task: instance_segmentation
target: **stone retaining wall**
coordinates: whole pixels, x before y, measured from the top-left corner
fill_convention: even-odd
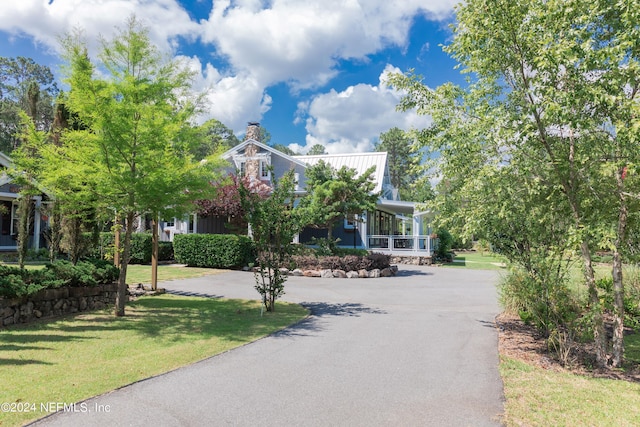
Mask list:
[[[93,287],[70,287],[42,290],[28,297],[8,299],[0,299],[0,327],[15,324],[29,323],[37,319],[58,316],[80,312],[102,309],[114,304],[116,299],[117,283],[106,285],[101,285]]]
[[[428,256],[398,256],[392,255],[389,261],[393,264],[418,265],[432,265],[432,257]]]

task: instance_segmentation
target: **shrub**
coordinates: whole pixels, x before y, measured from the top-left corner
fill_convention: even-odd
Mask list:
[[[151,262],[152,250],[152,235],[149,233],[133,233],[131,243],[131,249],[130,264],[147,264]],[[114,233],[110,232],[100,232],[97,246],[94,244],[88,252],[88,257],[93,258],[104,259],[108,260],[113,259],[115,242]],[[88,239],[92,233],[86,233]],[[166,242],[160,242],[160,247]],[[158,258],[162,261],[162,256]]]
[[[171,242],[159,242],[158,249],[158,260],[161,261],[169,261],[174,259],[174,254],[173,243]]]
[[[211,234],[183,234],[185,235],[175,235],[173,245],[176,261],[190,266],[214,268],[234,268],[242,266],[255,260],[252,241],[246,236]]]
[[[441,227],[437,230],[438,242],[435,252],[436,258],[443,261],[452,261],[451,251],[453,243],[453,236],[449,232],[449,231]]]
[[[292,261],[294,268],[307,269],[325,269],[351,271],[356,271],[362,269],[370,270],[375,269],[383,269],[390,266],[390,256],[378,253],[372,253],[365,256],[349,255],[341,257],[337,256],[323,256],[317,257],[305,255],[302,256],[298,255],[292,257]]]
[[[82,287],[115,282],[119,274],[119,269],[108,262],[103,260],[81,261],[75,266],[71,262],[61,260],[47,265],[44,269],[36,270],[29,270],[12,267],[0,266],[0,296],[9,298],[29,296],[42,289],[57,288],[64,286]]]

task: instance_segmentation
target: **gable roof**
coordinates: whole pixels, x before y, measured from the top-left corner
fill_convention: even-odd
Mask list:
[[[384,183],[384,178],[386,170],[387,160],[387,152],[371,152],[367,153],[334,154],[294,156],[295,158],[310,166],[317,164],[321,159],[336,169],[340,169],[344,166],[357,170],[357,176],[362,175],[369,167],[376,166],[375,170],[373,174],[375,185],[374,192],[380,193]]]
[[[240,144],[233,147],[221,155],[222,158],[226,160],[232,160],[233,155],[244,150],[247,145],[252,144],[264,150],[275,154],[289,161],[305,167],[308,166],[295,157],[290,156],[274,148],[253,139],[247,139]]]

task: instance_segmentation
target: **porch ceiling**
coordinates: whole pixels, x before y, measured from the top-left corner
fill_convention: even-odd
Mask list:
[[[392,212],[396,214],[409,215],[414,215],[415,203],[413,202],[382,199],[378,201],[378,207],[387,211]]]

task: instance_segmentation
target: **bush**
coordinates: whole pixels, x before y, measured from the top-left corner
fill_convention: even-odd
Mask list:
[[[147,264],[151,262],[152,252],[152,235],[149,233],[133,233],[131,243],[131,251],[130,264]],[[89,257],[99,259],[112,260],[114,253],[114,241],[115,243],[114,233],[110,232],[100,232],[98,243],[91,248],[88,252]],[[159,260],[173,260],[173,247],[171,242],[159,242]],[[86,234],[91,237],[91,232]]]
[[[108,262],[103,260],[81,261],[74,265],[67,261],[60,260],[46,265],[44,269],[36,270],[29,270],[12,267],[0,266],[0,296],[10,298],[28,296],[42,289],[57,288],[64,286],[78,287],[93,286],[112,283],[118,279],[119,269]]]
[[[214,268],[235,268],[243,266],[255,261],[253,243],[250,238],[244,236],[212,234],[184,234],[174,236],[173,247],[176,261],[190,266]]]
[[[453,243],[453,236],[449,232],[449,231],[441,227],[437,230],[438,242],[435,252],[436,258],[442,261],[446,261],[448,262],[452,260],[451,252]]]
[[[292,257],[292,263],[294,268],[307,269],[325,269],[351,271],[356,271],[362,269],[370,270],[375,269],[382,269],[390,267],[390,256],[378,253],[372,253],[365,256],[351,255],[347,255],[342,257],[336,256],[322,256],[318,257],[306,255],[297,255]]]

